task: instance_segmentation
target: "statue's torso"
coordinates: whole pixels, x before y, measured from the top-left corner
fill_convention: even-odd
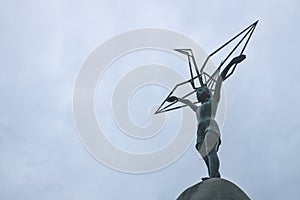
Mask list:
[[[196,111],[196,113],[198,124],[198,134],[205,134],[206,131],[209,130],[213,131],[219,134],[220,134],[220,131],[217,122],[215,121],[215,117],[218,104],[214,100],[213,98],[210,98],[199,106]]]
[[[197,108],[196,113],[198,123],[203,123],[208,120],[209,121],[212,117],[212,100],[210,99],[208,100],[203,103]]]

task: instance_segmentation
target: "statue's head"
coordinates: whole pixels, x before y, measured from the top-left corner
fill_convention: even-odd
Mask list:
[[[199,102],[203,102],[210,98],[211,97],[210,92],[207,86],[202,86],[198,88],[197,88],[196,92],[197,98]]]

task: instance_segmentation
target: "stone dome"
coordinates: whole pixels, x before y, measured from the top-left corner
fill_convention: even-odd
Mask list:
[[[194,185],[185,190],[183,193],[181,193],[177,200],[250,200],[250,198],[237,186],[231,182],[227,180],[219,178],[211,178]]]

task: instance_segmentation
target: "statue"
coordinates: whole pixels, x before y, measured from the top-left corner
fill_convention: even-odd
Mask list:
[[[221,87],[223,82],[232,75],[236,68],[237,64],[241,63],[246,57],[244,54],[246,47],[257,25],[258,21],[256,21],[210,54],[208,56],[201,67],[198,68],[195,58],[191,49],[174,49],[177,51],[187,56],[189,65],[189,69],[191,78],[175,85],[175,86],[166,98],[158,108],[155,114],[166,112],[173,110],[182,108],[186,106],[190,107],[196,114],[198,124],[197,129],[197,135],[196,148],[203,159],[207,167],[209,176],[208,178],[201,178],[204,180],[211,178],[220,178],[221,176],[219,170],[219,159],[217,153],[221,143],[220,134],[221,133],[217,122],[215,119],[220,98]],[[235,45],[228,53],[217,69],[213,73],[209,73],[204,69],[207,67],[209,59],[230,44],[234,42],[238,40]],[[178,88],[190,84],[192,90],[180,97],[173,94]],[[187,98],[194,93],[196,93],[197,101],[193,102]],[[239,55],[235,57],[229,62],[229,58],[234,55]],[[176,102],[179,102],[183,105],[176,106]],[[226,67],[222,68],[224,64]],[[240,53],[235,54],[237,51]]]
[[[228,74],[232,66],[235,66],[239,63],[243,61],[246,57],[245,55],[239,55],[231,60],[218,77],[214,89],[214,94],[212,95],[208,87],[203,83],[202,78],[200,80],[202,86],[196,89],[196,95],[198,100],[202,105],[198,106],[189,100],[188,99],[180,98],[175,96],[171,96],[166,99],[169,102],[176,102],[178,101],[190,107],[196,114],[198,124],[197,133],[197,137],[196,148],[202,157],[208,169],[209,178],[220,177],[219,166],[219,159],[217,154],[219,147],[221,143],[220,134],[220,130],[218,124],[215,119],[216,114],[220,98],[220,94],[222,82],[226,80],[232,73]],[[208,178],[203,178],[204,180]]]

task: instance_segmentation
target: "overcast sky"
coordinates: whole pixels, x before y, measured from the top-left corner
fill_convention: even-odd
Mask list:
[[[222,176],[238,185],[253,199],[299,199],[300,195],[298,179],[300,175],[300,162],[298,154],[300,139],[299,107],[300,73],[298,54],[300,29],[299,0],[239,1],[235,0],[221,1],[198,1],[194,0],[180,1],[70,1],[42,1],[26,0],[24,1],[1,1],[0,14],[0,59],[1,63],[0,84],[0,199],[10,200],[21,199],[106,199],[110,200],[121,199],[169,200],[174,199],[186,188],[198,182],[207,172],[193,145],[173,164],[161,170],[145,174],[130,174],[113,170],[95,160],[85,149],[79,139],[73,118],[72,99],[74,86],[80,67],[91,51],[108,39],[122,32],[145,27],[155,27],[177,31],[191,38],[202,46],[209,53],[242,29],[258,19],[260,21],[246,51],[247,59],[226,83],[226,120],[222,132],[222,145],[219,152]]]

